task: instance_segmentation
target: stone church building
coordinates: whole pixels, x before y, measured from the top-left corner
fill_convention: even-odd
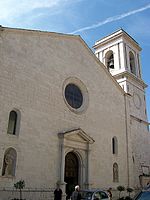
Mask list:
[[[119,185],[134,187],[134,188],[141,187],[149,181],[150,171],[150,136],[146,111],[145,92],[146,85],[142,79],[141,73],[140,53],[141,49],[138,43],[129,35],[125,31],[121,29],[97,41],[94,46],[95,54],[79,36],[40,31],[8,28],[0,27],[0,189],[0,197],[4,189],[13,188],[14,183],[20,180],[24,180],[27,188],[43,190],[47,188],[55,188],[58,182],[65,193],[69,194],[72,192],[74,185],[78,184],[83,188],[100,188],[105,189],[111,186],[114,189]],[[7,197],[7,193],[2,194]]]

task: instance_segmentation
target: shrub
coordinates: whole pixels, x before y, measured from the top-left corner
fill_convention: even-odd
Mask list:
[[[125,198],[122,197],[121,199],[120,195],[121,197],[121,192],[125,191],[125,187],[123,186],[118,186],[117,189],[119,191],[119,200],[123,200]]]
[[[22,198],[22,190],[25,186],[25,184],[24,180],[21,180],[17,182],[14,184],[14,187],[17,189],[19,189],[20,195],[20,200],[24,200]],[[16,200],[18,199],[13,199]]]
[[[133,192],[133,188],[128,187],[127,190],[128,194],[129,192],[129,198],[130,196],[130,192],[131,194]]]

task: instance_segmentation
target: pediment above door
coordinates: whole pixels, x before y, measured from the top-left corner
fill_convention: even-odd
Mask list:
[[[93,144],[94,143],[94,139],[83,131],[83,130],[79,128],[80,129],[75,129],[64,132],[58,134],[59,140],[60,138],[62,142],[61,143],[66,147],[76,148],[81,149],[87,149],[87,144],[89,147],[89,144]]]
[[[94,139],[87,134],[81,129],[79,128],[80,129],[75,129],[71,130],[61,133],[59,133],[59,137],[62,137],[66,140],[74,141],[82,143],[87,143],[91,144],[94,143]]]

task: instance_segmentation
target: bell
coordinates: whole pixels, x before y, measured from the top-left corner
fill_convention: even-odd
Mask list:
[[[112,60],[111,59],[109,63],[108,61],[108,67],[112,69],[114,69],[114,61]]]

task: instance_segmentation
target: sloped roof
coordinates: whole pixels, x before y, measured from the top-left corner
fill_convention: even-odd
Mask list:
[[[28,34],[39,34],[43,35],[44,34],[54,37],[65,37],[67,39],[74,39],[80,41],[85,48],[86,48],[88,52],[98,64],[105,72],[109,78],[113,81],[114,85],[118,88],[121,93],[122,94],[124,95],[125,93],[123,89],[121,87],[116,80],[107,69],[103,63],[97,58],[93,52],[86,43],[81,37],[80,35],[67,34],[54,32],[45,31],[37,30],[25,29],[17,28],[13,28],[0,26],[0,31],[17,32],[15,33],[19,32],[25,34],[25,33]]]

